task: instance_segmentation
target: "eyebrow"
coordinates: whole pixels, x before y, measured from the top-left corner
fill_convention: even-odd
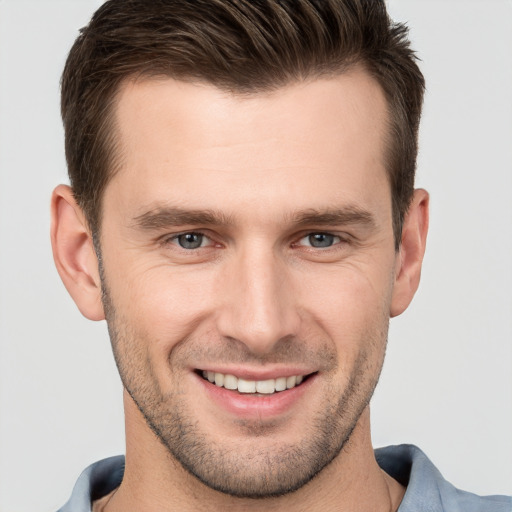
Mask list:
[[[134,218],[134,226],[146,230],[156,230],[168,227],[190,225],[229,225],[233,224],[231,218],[219,212],[215,212],[210,210],[192,210],[175,207],[159,207],[148,211]]]
[[[187,209],[161,206],[150,210],[134,218],[133,227],[150,231],[179,226],[194,225],[219,226],[231,226],[235,224],[232,217],[221,212],[211,210]],[[375,216],[368,211],[355,206],[348,206],[341,208],[329,208],[321,210],[309,209],[293,213],[287,217],[287,221],[297,228],[309,226],[323,226],[360,225],[371,228],[376,226]]]
[[[376,221],[374,215],[368,211],[356,206],[346,206],[348,207],[320,210],[310,209],[296,213],[292,218],[292,222],[298,227],[311,225],[320,226],[329,226],[352,225],[358,224],[367,227],[372,228],[376,226]]]

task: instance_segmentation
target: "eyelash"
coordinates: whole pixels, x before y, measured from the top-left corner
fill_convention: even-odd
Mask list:
[[[175,243],[180,249],[187,251],[191,251],[196,250],[202,248],[206,248],[203,245],[204,239],[207,239],[213,242],[209,236],[199,231],[188,231],[173,235],[164,239],[163,242],[164,245],[171,244]],[[198,247],[194,248],[189,248],[183,247],[179,242],[179,238],[191,235],[202,237],[201,243]]]
[[[303,240],[308,239],[311,244],[304,246],[313,249],[326,250],[330,249],[334,246],[339,245],[345,241],[338,235],[333,234],[328,232],[311,232],[299,239],[299,242]],[[328,239],[333,239],[331,244],[327,246],[319,246],[315,247],[311,242],[312,237],[324,237]],[[316,242],[322,243],[322,239],[317,239]]]
[[[345,244],[349,243],[349,240],[333,233],[320,231],[311,231],[301,236],[298,241],[291,244],[292,247],[305,247],[309,250],[315,250],[326,251],[341,244]],[[200,231],[188,231],[179,233],[163,239],[163,245],[172,244],[178,245],[179,249],[189,252],[207,248],[215,244],[211,237]],[[201,237],[200,245],[196,247],[183,247],[179,241],[181,237],[185,237],[186,236],[192,236]],[[324,237],[331,238],[332,242],[330,245],[322,247],[320,246],[316,247],[311,244],[311,240],[312,237]],[[303,245],[299,243],[307,238],[310,244],[308,245]],[[211,243],[205,246],[204,243],[205,239],[209,240]],[[321,239],[317,242],[322,243]]]

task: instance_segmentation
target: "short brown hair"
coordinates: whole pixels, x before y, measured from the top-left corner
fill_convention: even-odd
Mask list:
[[[389,120],[386,162],[392,192],[393,222],[396,246],[400,243],[402,221],[412,198],[416,162],[418,129],[424,90],[424,80],[408,41],[406,25],[392,22],[387,14],[384,0],[109,0],[98,9],[87,26],[82,29],[69,54],[63,74],[61,107],[65,131],[66,156],[71,184],[76,200],[84,212],[92,232],[97,234],[101,221],[101,202],[104,189],[116,169],[116,142],[113,109],[120,84],[131,77],[166,76],[181,80],[206,82],[233,93],[256,93],[270,90],[301,80],[339,74],[355,64],[362,65],[380,84],[388,100]]]

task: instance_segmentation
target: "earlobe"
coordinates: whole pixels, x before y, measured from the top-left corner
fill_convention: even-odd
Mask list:
[[[92,320],[101,320],[105,318],[101,299],[101,285],[97,258],[90,233],[82,211],[76,202],[69,186],[60,185],[53,191],[51,206],[51,238],[54,260],[60,276],[65,286],[83,315]]]
[[[425,250],[429,219],[429,195],[424,189],[417,189],[414,193],[413,199],[404,220],[400,250],[397,255],[397,265],[390,312],[391,317],[400,315],[409,305],[419,285],[423,258]]]

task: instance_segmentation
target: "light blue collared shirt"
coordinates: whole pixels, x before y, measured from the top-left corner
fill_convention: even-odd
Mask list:
[[[420,449],[412,445],[400,445],[375,449],[376,458],[381,468],[407,488],[403,499],[397,512],[512,512],[512,497],[495,495],[482,497],[471,493],[459,490],[445,480],[437,469]],[[116,456],[94,463],[83,471],[75,485],[70,500],[57,512],[92,512],[92,502],[106,495],[119,486],[123,478],[125,461],[124,456]]]

